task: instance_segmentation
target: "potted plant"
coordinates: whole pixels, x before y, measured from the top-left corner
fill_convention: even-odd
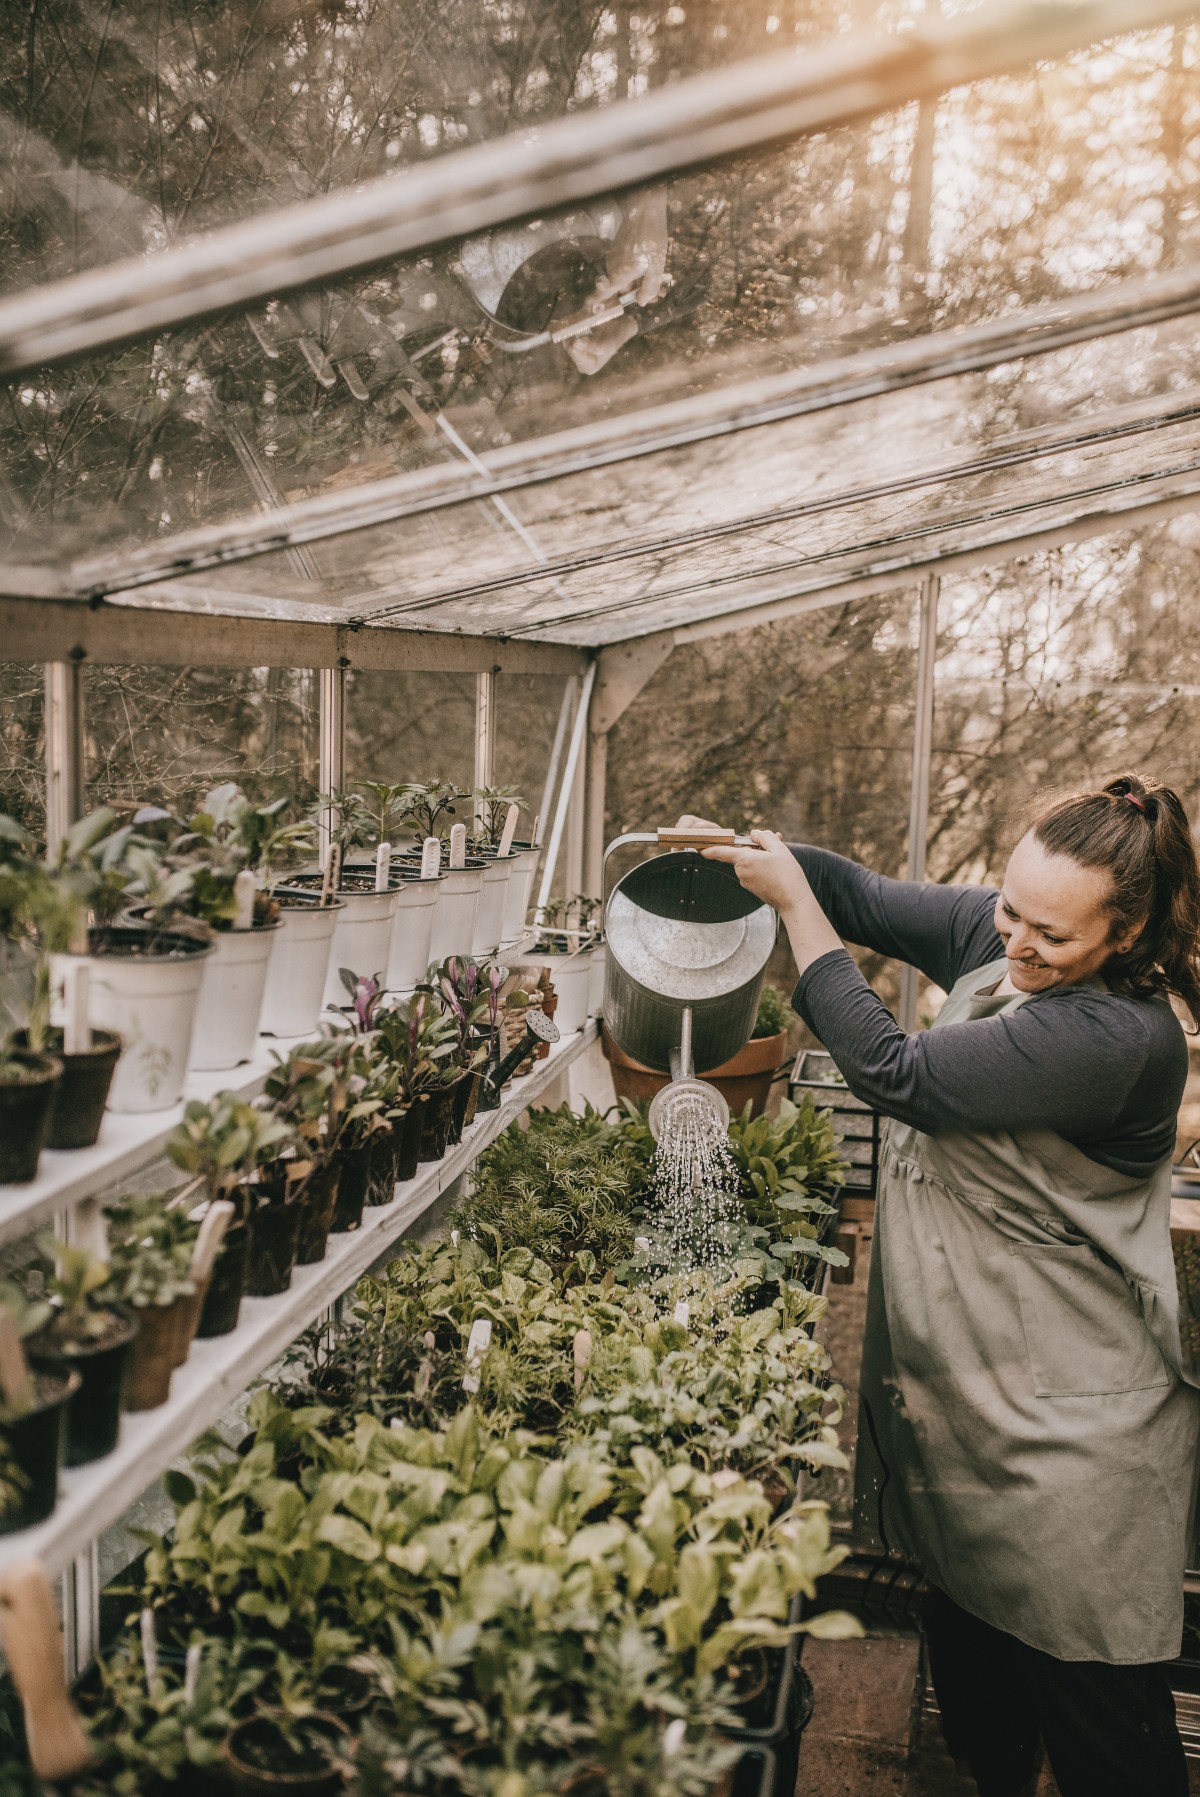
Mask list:
[[[402,1094],[406,1110],[392,1125],[398,1137],[396,1177],[400,1182],[415,1176],[419,1159],[429,1158],[422,1153],[427,1129],[444,1142],[448,1133],[453,1094],[451,1088],[459,1070],[451,1064],[460,1044],[456,1023],[427,992],[419,992],[399,1006],[381,1011],[376,1021],[380,1053],[396,1071],[398,1096]]]
[[[168,1399],[173,1370],[185,1360],[198,1319],[200,1296],[192,1276],[192,1257],[199,1228],[182,1205],[160,1195],[125,1198],[108,1210],[112,1301],[135,1314],[138,1326],[126,1361],[123,1400],[125,1410],[138,1411],[156,1408]]]
[[[540,910],[537,939],[532,950],[522,952],[520,963],[548,971],[558,999],[558,1008],[555,1020],[563,1035],[581,1030],[588,1019],[592,989],[592,966],[596,951],[594,924],[598,901],[577,897],[569,901],[551,900]]]
[[[120,1037],[123,1050],[114,1072],[107,1106],[116,1112],[145,1112],[171,1108],[180,1097],[188,1065],[194,1020],[210,941],[207,935],[178,925],[192,878],[191,870],[165,867],[161,846],[130,825],[119,826],[114,812],[102,810],[84,819],[67,834],[55,867],[76,879],[95,922],[87,937],[92,1022]],[[138,921],[123,916],[132,899],[140,899],[143,913]]]
[[[79,1374],[58,1369],[29,1368],[23,1344],[38,1334],[48,1320],[49,1308],[44,1302],[30,1302],[16,1285],[10,1282],[0,1285],[0,1321],[6,1340],[0,1377],[0,1534],[12,1533],[44,1520],[55,1510],[66,1435],[66,1409],[79,1387]]]
[[[504,843],[509,814],[525,803],[512,787],[494,786],[476,789],[474,794],[475,832],[470,844],[473,854],[485,862],[482,884],[470,954],[477,959],[486,959],[496,954],[504,937],[504,923],[515,864],[511,842]],[[502,843],[506,849],[503,857],[499,853]]]
[[[0,1184],[28,1183],[36,1179],[40,1154],[48,1133],[55,1091],[62,1074],[62,1063],[54,1057],[0,1045]]]
[[[441,889],[442,873],[423,875],[419,860],[410,859],[397,839],[410,817],[409,796],[413,789],[408,783],[359,782],[363,797],[351,794],[351,805],[367,808],[372,822],[366,840],[394,845],[390,874],[397,889],[396,909],[382,985],[389,992],[409,995],[424,977],[430,961],[430,946],[437,902]],[[361,871],[361,861],[354,855],[350,866]]]
[[[349,1732],[341,1718],[315,1710],[296,1717],[281,1709],[263,1711],[234,1725],[224,1745],[225,1764],[236,1789],[249,1797],[325,1797],[343,1784],[338,1761],[348,1741]]]
[[[225,1090],[208,1101],[193,1101],[186,1106],[183,1119],[166,1142],[166,1152],[176,1167],[203,1180],[205,1193],[210,1203],[228,1199],[235,1204],[235,1215],[224,1236],[204,1297],[196,1333],[203,1339],[229,1333],[237,1326],[241,1300],[247,1288],[255,1213],[253,1191],[249,1183],[258,1169],[295,1145],[292,1133],[283,1120]]]
[[[323,1259],[337,1206],[341,1167],[339,1152],[344,1133],[375,1113],[377,1101],[364,1096],[367,1064],[358,1040],[346,1032],[302,1045],[274,1070],[266,1082],[266,1095],[275,1114],[290,1126],[297,1140],[296,1159],[280,1162],[260,1174],[260,1187],[266,1183],[276,1198],[291,1190],[302,1207],[296,1264],[311,1264]]]
[[[86,1001],[72,1031],[70,1052],[66,1048],[65,1029],[51,1022],[52,972],[55,958],[64,956],[86,938],[87,884],[71,861],[71,837],[64,843],[55,866],[37,858],[14,820],[0,816],[0,936],[24,949],[27,964],[32,960],[32,979],[27,983],[25,1003],[16,1008],[24,1014],[25,1026],[14,1034],[13,1046],[41,1055],[50,1054],[61,1063],[62,1074],[54,1090],[45,1145],[63,1151],[92,1145],[97,1139],[121,1045],[119,1036],[108,1030],[91,1031]],[[86,833],[92,824],[86,819],[72,834]]]
[[[762,989],[754,1032],[740,1052],[717,1068],[705,1072],[703,1077],[718,1088],[729,1102],[731,1112],[739,1113],[748,1102],[755,1117],[764,1111],[774,1079],[786,1059],[789,1007],[775,987],[766,984]],[[602,1032],[602,1050],[609,1063],[617,1099],[647,1104],[668,1082],[669,1075],[659,1073],[625,1054],[606,1032]]]
[[[41,1276],[42,1295],[50,1304],[46,1320],[28,1347],[35,1364],[61,1373],[78,1372],[80,1383],[67,1408],[65,1463],[72,1467],[102,1458],[117,1445],[124,1371],[137,1324],[113,1305],[110,1264],[85,1248],[48,1240],[41,1245],[49,1269]]]
[[[443,870],[438,889],[425,965],[442,962],[450,953],[468,954],[474,942],[486,860],[480,855],[465,854],[462,866],[450,867],[446,860],[447,843],[443,840]],[[435,779],[422,783],[412,783],[404,789],[403,803],[406,816],[415,824],[419,844],[411,851],[414,856],[420,856],[420,843],[430,838],[448,836],[453,843],[455,833],[444,828],[471,794],[450,781]]]
[[[376,835],[377,815],[358,793],[347,791],[322,796],[318,809],[330,819],[330,860],[324,873],[306,872],[289,876],[277,891],[281,901],[295,892],[337,897],[342,907],[337,916],[322,1000],[324,1007],[336,1010],[344,1001],[342,970],[347,969],[383,980],[389,963],[394,922],[403,882],[390,866],[380,871],[373,859],[382,845]],[[370,862],[355,862],[356,851],[371,850]]]

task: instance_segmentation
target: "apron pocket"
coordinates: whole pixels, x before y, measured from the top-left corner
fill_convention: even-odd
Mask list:
[[[1172,1378],[1143,1318],[1135,1296],[1123,1275],[1086,1243],[1013,1245],[1013,1253],[1023,1329],[1035,1394],[1040,1397],[1108,1395],[1169,1385]]]

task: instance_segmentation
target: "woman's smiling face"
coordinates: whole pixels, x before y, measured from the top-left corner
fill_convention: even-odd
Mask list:
[[[1113,918],[1108,903],[1113,888],[1108,872],[1085,867],[1068,856],[1048,853],[1031,833],[1021,839],[1010,858],[995,912],[995,925],[1005,945],[1009,980],[1016,991],[1033,994],[1081,982],[1099,972],[1115,953],[1126,950],[1140,931],[1125,931],[1119,940],[1113,940]]]

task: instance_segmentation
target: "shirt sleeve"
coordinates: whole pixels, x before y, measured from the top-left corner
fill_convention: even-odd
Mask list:
[[[962,974],[982,966],[1004,954],[1003,943],[994,925],[995,889],[895,880],[880,875],[847,858],[809,845],[789,845],[807,876],[819,902],[840,937],[916,967],[930,980],[948,990]]]
[[[1004,1012],[911,1035],[900,1029],[844,949],[821,956],[801,975],[792,1004],[832,1056],[852,1092],[875,1109],[925,1133],[1049,1128],[1075,1143],[1105,1138],[1143,1070],[1151,1047],[1151,1033],[1136,1004],[1094,989],[1047,994]]]

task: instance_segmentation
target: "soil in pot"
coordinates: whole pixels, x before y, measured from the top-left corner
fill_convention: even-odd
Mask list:
[[[415,1177],[421,1157],[421,1149],[425,1128],[425,1119],[430,1103],[429,1094],[419,1094],[413,1098],[402,1120],[392,1128],[398,1142],[396,1177],[398,1183]]]
[[[0,1183],[28,1183],[36,1178],[40,1153],[46,1142],[55,1092],[62,1075],[62,1063],[54,1057],[17,1049],[6,1054],[0,1053]]]
[[[361,1715],[370,1705],[374,1688],[370,1675],[356,1666],[333,1664],[325,1668],[316,1682],[316,1699],[322,1712],[341,1717]]]
[[[81,1384],[79,1373],[39,1370],[34,1373],[35,1406],[23,1416],[0,1426],[5,1462],[11,1464],[12,1490],[6,1488],[0,1498],[0,1534],[8,1534],[43,1521],[52,1514],[57,1501],[58,1477],[65,1445],[67,1407]]]
[[[419,1161],[424,1162],[440,1160],[445,1154],[449,1141],[458,1082],[429,1094],[422,1129],[419,1153]]]
[[[246,1290],[251,1244],[251,1230],[245,1222],[235,1221],[226,1231],[207,1286],[196,1332],[197,1338],[206,1339],[231,1333],[237,1326],[242,1298]]]
[[[114,1450],[118,1437],[125,1366],[137,1328],[137,1320],[112,1314],[106,1334],[88,1342],[56,1341],[51,1337],[36,1338],[27,1344],[32,1363],[58,1375],[78,1373],[80,1384],[67,1406],[64,1464],[71,1467],[94,1462]]]
[[[93,1030],[92,1047],[84,1051],[69,1054],[64,1051],[62,1030],[51,1031],[48,1045],[49,1053],[62,1064],[62,1075],[53,1096],[45,1146],[53,1150],[73,1150],[94,1145],[98,1136],[114,1072],[121,1050],[121,1038],[113,1030]],[[14,1039],[19,1047],[26,1047],[26,1032],[20,1031]]]
[[[268,1714],[263,1713],[235,1725],[225,1743],[225,1758],[234,1789],[250,1797],[269,1797],[286,1792],[287,1797],[322,1797],[339,1789],[342,1780],[332,1761],[349,1736],[338,1717],[321,1713],[289,1721],[286,1731]]]
[[[169,1395],[171,1377],[175,1367],[181,1326],[192,1302],[190,1293],[163,1305],[151,1305],[139,1308],[136,1313],[138,1327],[125,1362],[123,1388],[123,1407],[129,1411],[143,1411],[156,1408],[166,1401]]]
[[[336,1162],[331,1159],[315,1169],[305,1182],[301,1201],[302,1215],[296,1260],[297,1265],[314,1264],[324,1259],[337,1202],[340,1170]]]
[[[374,1137],[370,1136],[341,1154],[337,1186],[337,1197],[330,1231],[338,1233],[354,1230],[360,1225],[368,1194],[374,1148]]]
[[[252,1214],[250,1226],[251,1240],[246,1287],[247,1296],[274,1296],[288,1290],[295,1264],[304,1209],[303,1202],[294,1198],[289,1201],[261,1202]]]
[[[369,1206],[378,1207],[392,1202],[397,1178],[397,1169],[404,1119],[400,1118],[385,1130],[376,1131],[371,1138],[371,1150],[367,1200]]]

